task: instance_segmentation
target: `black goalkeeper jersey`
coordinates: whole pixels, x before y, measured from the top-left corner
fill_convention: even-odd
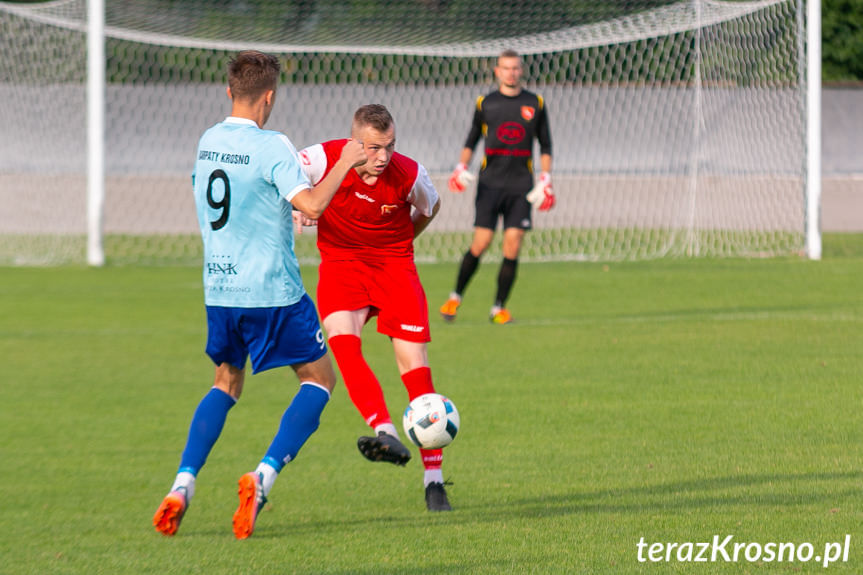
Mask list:
[[[524,89],[517,96],[509,97],[497,90],[478,98],[471,128],[464,146],[474,150],[481,137],[485,137],[485,152],[479,177],[480,183],[485,187],[506,193],[521,194],[528,192],[533,185],[533,138],[538,140],[541,154],[551,154],[552,146],[548,118],[542,97]]]

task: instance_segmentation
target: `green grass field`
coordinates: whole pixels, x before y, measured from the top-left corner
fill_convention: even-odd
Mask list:
[[[212,368],[203,351],[206,330],[198,268],[0,268],[0,356],[4,367],[0,391],[0,574],[306,574],[789,573],[826,571],[813,557],[850,535],[849,560],[832,563],[826,572],[863,573],[863,403],[863,236],[827,236],[824,260],[668,260],[620,263],[523,264],[510,307],[519,322],[508,326],[491,326],[486,318],[498,265],[486,261],[471,286],[456,324],[446,325],[434,316],[430,356],[437,387],[456,402],[462,417],[462,433],[445,452],[444,469],[454,513],[426,513],[418,457],[405,468],[366,462],[355,449],[356,437],[367,431],[340,383],[315,435],[282,474],[250,540],[235,541],[231,529],[237,478],[259,462],[297,385],[289,370],[253,376],[198,481],[197,493],[176,538],[155,534],[150,519],[173,479],[193,409],[211,384]],[[812,560],[747,561],[742,550],[737,562],[639,562],[637,542],[708,542],[731,535],[734,543],[791,543]],[[406,401],[387,340],[367,326],[365,350],[384,384],[393,414],[400,415]],[[420,266],[433,311],[442,302],[454,281],[455,265]],[[305,268],[306,284],[313,287],[316,270]]]

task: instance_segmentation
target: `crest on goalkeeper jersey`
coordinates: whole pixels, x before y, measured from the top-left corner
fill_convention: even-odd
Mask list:
[[[535,108],[531,106],[521,106],[521,114],[523,118],[527,121],[529,121],[533,119],[535,115]]]

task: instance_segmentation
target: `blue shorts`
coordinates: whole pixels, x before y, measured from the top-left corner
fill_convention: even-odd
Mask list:
[[[248,308],[207,306],[208,335],[206,353],[216,365],[226,363],[241,369],[245,367],[246,356],[250,358],[254,373],[284,366],[313,362],[325,355],[327,349],[315,307],[310,297],[306,293],[299,302],[290,306],[262,308]]]

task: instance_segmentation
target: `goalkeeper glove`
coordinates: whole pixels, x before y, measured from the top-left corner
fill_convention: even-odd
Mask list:
[[[464,192],[468,185],[472,184],[476,177],[470,172],[464,163],[459,163],[448,180],[448,186],[450,191],[459,193]]]
[[[555,205],[556,199],[552,189],[551,178],[549,172],[542,172],[538,181],[532,190],[528,193],[526,197],[529,202],[540,211],[548,211]]]

